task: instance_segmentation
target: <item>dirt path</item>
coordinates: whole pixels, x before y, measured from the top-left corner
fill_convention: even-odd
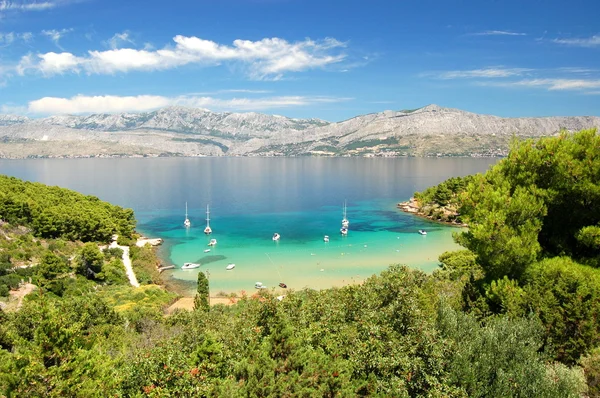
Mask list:
[[[123,250],[122,260],[125,266],[127,276],[128,276],[131,285],[135,287],[139,287],[140,285],[137,280],[136,276],[133,270],[131,260],[129,256],[129,250],[130,250],[128,246],[123,246],[117,245],[116,241],[113,241],[109,247],[113,248],[117,247]]]
[[[17,300],[16,308],[17,310],[21,308],[23,300],[26,295],[31,293],[36,287],[35,285],[28,283],[26,283],[20,287],[16,290],[11,290],[9,294],[10,294],[12,300]]]

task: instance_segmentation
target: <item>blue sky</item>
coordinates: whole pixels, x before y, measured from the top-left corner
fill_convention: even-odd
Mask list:
[[[418,1],[236,0],[159,1],[65,0],[0,0],[0,112],[38,117],[53,114],[79,114],[147,111],[170,105],[201,107],[216,111],[252,111],[296,117],[313,117],[336,121],[371,112],[417,108],[431,103],[470,111],[509,117],[565,115],[600,115],[600,2],[539,0]]]

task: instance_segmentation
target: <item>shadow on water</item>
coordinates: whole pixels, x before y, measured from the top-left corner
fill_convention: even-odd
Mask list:
[[[205,256],[197,260],[196,259],[196,263],[203,265],[209,264],[214,262],[223,260],[227,258],[226,256],[220,255],[213,255],[209,256]]]

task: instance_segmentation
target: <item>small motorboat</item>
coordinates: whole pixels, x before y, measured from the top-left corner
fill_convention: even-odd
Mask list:
[[[279,241],[280,239],[280,234],[278,233],[274,233],[272,239],[274,241]]]
[[[215,246],[217,244],[217,240],[213,238],[213,239],[210,240],[208,244],[208,246]]]
[[[235,268],[235,264],[234,263],[230,263],[226,268],[226,270],[231,270]]]
[[[323,239],[325,243],[326,242],[329,242],[329,236],[327,235],[325,235]]]
[[[201,264],[185,262],[181,269],[193,269],[198,268],[202,265]]]
[[[344,227],[343,226],[340,230],[340,233],[345,236],[348,234],[348,229]]]
[[[424,230],[420,229],[419,231],[418,229],[418,233],[422,235],[427,235],[427,232]]]
[[[255,288],[258,289],[266,289],[268,288],[261,283],[263,282],[256,282],[255,284]]]
[[[279,282],[279,287],[284,288],[284,289],[288,287],[287,286],[285,283],[281,282],[280,284]]]
[[[211,251],[211,249],[206,249],[205,248],[204,253],[207,253]]]

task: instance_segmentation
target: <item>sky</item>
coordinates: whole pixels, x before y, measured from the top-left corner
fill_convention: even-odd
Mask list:
[[[40,117],[58,114],[145,112],[172,105],[203,108],[219,112],[253,112],[338,121],[364,114],[389,110],[415,109],[431,104],[506,117],[541,116],[600,115],[600,1],[510,0],[421,0],[417,1],[393,0],[197,0],[193,1],[71,0],[0,0],[0,113]]]

